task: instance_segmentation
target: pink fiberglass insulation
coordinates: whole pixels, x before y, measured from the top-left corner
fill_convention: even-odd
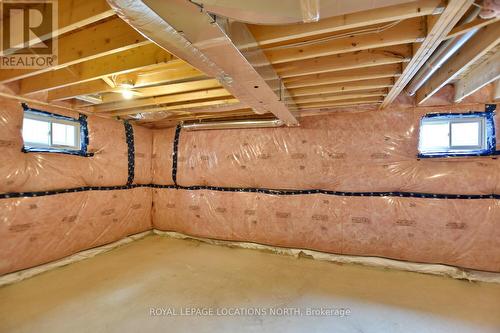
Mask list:
[[[169,128],[162,130],[152,130],[153,135],[152,172],[153,183],[160,185],[169,185],[173,184],[172,176],[173,146],[175,132],[175,128]]]
[[[23,141],[21,134],[23,118],[23,110],[19,101],[1,98],[0,103],[0,155],[2,159],[0,166],[0,174],[2,178],[0,185],[0,193],[9,192],[19,192],[40,191],[88,186],[109,186],[122,185],[127,182],[127,147],[123,122],[92,116],[88,116],[89,140],[88,151],[95,155],[91,157],[86,157],[49,153],[22,153]],[[151,183],[151,161],[152,135],[150,130],[135,126],[136,168],[135,176],[139,182]],[[57,109],[40,108],[43,110],[78,118],[78,113],[69,114],[64,113]]]
[[[35,197],[0,198],[0,274],[27,268],[61,258],[79,251],[115,241],[129,235],[151,229],[151,189],[146,187],[117,190],[85,190],[80,192],[49,195],[39,194]],[[123,122],[92,116],[88,116],[89,146],[87,150],[95,155],[86,157],[55,153],[24,153],[22,135],[23,110],[18,100],[0,99],[0,177],[0,193],[51,191],[85,187],[112,186],[124,186],[128,181],[128,150]],[[152,131],[134,126],[135,167],[134,172],[134,183],[149,184],[151,180]],[[77,112],[41,107],[41,110],[78,118]]]
[[[398,198],[397,192],[440,194],[475,194],[488,195],[500,193],[500,161],[494,157],[482,157],[417,159],[418,131],[421,117],[428,113],[484,111],[484,103],[458,106],[415,108],[343,113],[301,119],[301,126],[296,128],[194,131],[181,131],[178,147],[177,181],[180,186],[204,186],[269,189],[319,189],[343,192],[366,192],[366,197],[316,194],[298,195],[278,195],[181,189],[154,189],[153,227],[161,230],[178,231],[193,235],[219,239],[244,241],[352,255],[378,256],[418,262],[447,264],[488,271],[500,271],[500,202],[495,199]],[[395,192],[394,196],[372,197],[369,192]]]
[[[154,228],[210,238],[255,242],[270,245],[309,249],[341,254],[385,257],[424,263],[439,263],[500,273],[500,200],[487,198],[469,199],[398,197],[397,192],[421,192],[431,194],[487,195],[500,193],[500,162],[493,157],[417,159],[419,120],[426,113],[483,111],[484,104],[339,113],[301,119],[301,126],[296,128],[195,131],[181,131],[174,151],[175,128],[153,130],[93,116],[88,117],[89,151],[95,155],[86,157],[54,153],[23,153],[22,127],[23,111],[17,100],[0,99],[0,274],[27,268],[61,258],[79,251],[115,241],[125,236]],[[187,186],[205,186],[266,189],[318,189],[342,192],[365,192],[367,196],[315,194],[284,195],[183,188]],[[76,112],[39,107],[43,110],[77,118]],[[389,196],[371,196],[369,192],[395,192]],[[180,188],[172,188],[174,172]],[[78,192],[61,193],[77,187]]]
[[[4,199],[0,200],[1,219],[0,224],[0,274],[14,271],[34,266],[65,257],[74,253],[118,240],[126,236],[151,229],[151,188],[136,188],[134,189],[110,191],[89,191],[37,197]]]
[[[166,189],[153,189],[153,216],[155,229],[176,231],[195,236],[227,240],[246,241],[285,247],[310,249],[340,254],[384,257],[416,262],[439,263],[487,271],[500,271],[500,206],[498,200],[449,200],[387,197],[346,197],[317,194],[285,196],[251,193],[239,193],[199,190],[195,191]]]
[[[179,150],[178,183],[183,186],[206,185],[214,186],[292,189],[322,189],[342,191],[399,191],[412,192],[485,194],[498,193],[500,189],[500,160],[489,158],[417,159],[418,133],[420,119],[424,114],[432,112],[447,112],[450,108],[418,108],[412,109],[361,112],[357,113],[339,113],[328,116],[302,118],[300,127],[290,128],[240,130],[185,131],[181,132]],[[484,105],[475,105],[469,107],[455,108],[453,112],[484,111]]]

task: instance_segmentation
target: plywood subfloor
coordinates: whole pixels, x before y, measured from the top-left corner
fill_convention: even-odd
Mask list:
[[[351,265],[340,265],[303,258],[299,259],[251,250],[227,248],[190,241],[151,236],[102,255],[46,273],[16,284],[0,288],[0,332],[142,332],[416,332],[500,332],[500,284],[472,283],[441,277]],[[278,312],[290,307],[289,315],[207,316],[171,316],[193,306],[216,313],[258,311],[270,313],[272,307]],[[352,313],[348,316],[299,316],[297,311],[321,308],[348,308]],[[165,308],[171,315],[154,316],[150,314],[151,308]]]

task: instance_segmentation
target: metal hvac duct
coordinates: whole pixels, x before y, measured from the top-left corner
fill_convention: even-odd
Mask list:
[[[255,112],[260,114],[270,112],[283,121],[288,125],[297,125],[298,121],[275,92],[269,86],[231,41],[219,24],[218,19],[205,12],[195,4],[184,0],[111,0],[106,0],[123,20],[156,44],[189,63],[209,76],[215,77],[236,99],[252,108]]]
[[[182,128],[189,131],[204,130],[227,129],[257,128],[274,128],[283,126],[284,122],[282,120],[275,119],[271,120],[245,120],[231,121],[211,122],[183,123]]]
[[[413,96],[447,60],[465,44],[479,29],[474,29],[462,35],[446,41],[442,43],[417,73],[405,89],[408,95]],[[480,8],[475,6],[466,17],[459,21],[458,25],[468,23],[475,19],[480,12]]]

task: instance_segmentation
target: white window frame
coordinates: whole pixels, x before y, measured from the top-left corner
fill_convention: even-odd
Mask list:
[[[48,135],[49,139],[49,145],[43,144],[24,141],[24,145],[29,147],[62,150],[68,150],[81,151],[81,137],[80,122],[76,120],[74,121],[59,119],[55,117],[51,117],[50,115],[44,115],[28,111],[24,111],[24,118],[34,120],[41,121],[49,123],[49,131]],[[57,145],[52,143],[52,128],[54,123],[55,123],[73,126],[75,127],[75,146],[65,145]]]
[[[420,144],[422,141],[422,131],[420,131],[419,140],[419,145],[418,149],[421,154],[444,153],[471,153],[480,150],[487,149],[487,140],[486,121],[485,117],[477,116],[479,117],[461,117],[457,116],[456,118],[452,117],[444,119],[439,117],[431,118],[422,118],[420,124],[420,129],[426,124],[448,124],[449,128],[448,146],[440,147],[436,147],[433,149],[422,150]],[[452,125],[458,123],[479,123],[478,141],[479,145],[463,146],[452,146]]]

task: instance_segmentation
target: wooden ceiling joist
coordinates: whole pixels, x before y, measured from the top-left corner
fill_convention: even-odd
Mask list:
[[[468,68],[500,43],[500,22],[484,27],[478,32],[456,53],[440,68],[434,74],[417,92],[416,102],[420,104],[424,102],[438,91],[444,86],[456,78]]]
[[[377,32],[377,29],[373,28],[375,32],[359,35],[353,34],[340,38],[329,41],[307,45],[291,47],[287,45],[286,47],[265,51],[266,56],[272,64],[277,64],[287,62],[314,58],[350,52],[391,46],[417,42],[421,42],[424,38],[426,33],[426,29],[425,20],[419,17],[397,23],[385,30]]]
[[[497,22],[500,21],[500,18],[486,19],[477,18],[470,22],[456,27],[452,29],[445,39],[449,39],[457,37],[470,31],[475,29],[479,29],[481,28]]]
[[[400,4],[366,11],[322,19],[318,22],[314,23],[301,24],[278,26],[254,25],[249,25],[250,30],[260,45],[265,45],[289,41],[295,39],[305,38],[323,34],[332,33],[338,31],[363,27],[370,25],[380,24],[422,16],[439,14],[444,10],[441,0],[421,0],[404,4]]]
[[[19,81],[20,95],[28,94],[44,90],[50,90],[79,83],[94,80],[106,76],[125,73],[143,68],[153,67],[158,64],[173,61],[174,57],[169,53],[160,48],[154,44],[148,44],[143,46],[120,52],[95,59],[56,70],[23,79]]]
[[[87,111],[98,112],[104,112],[122,109],[128,109],[148,106],[186,102],[191,101],[209,99],[222,99],[231,97],[231,94],[226,90],[222,88],[215,89],[170,95],[157,97],[153,97],[119,102],[90,107]]]
[[[205,78],[204,74],[187,64],[179,60],[174,60],[165,64],[160,64],[149,70],[141,70],[116,76],[116,81],[119,82],[133,81],[135,87],[140,87],[156,85],[171,82],[200,79]],[[92,81],[84,82],[48,91],[48,100],[62,100],[72,98],[82,95],[104,93],[109,92],[114,90],[114,82],[110,85],[103,82],[104,79],[111,80],[111,77],[105,77],[98,79]]]
[[[402,67],[400,63],[370,67],[327,73],[323,73],[304,76],[291,77],[283,80],[283,82],[288,89],[310,86],[312,86],[348,82],[373,79],[396,77],[400,75],[402,71]]]
[[[370,97],[366,98],[357,98],[349,100],[334,102],[319,102],[303,104],[299,105],[298,107],[300,110],[309,109],[326,108],[324,109],[331,108],[341,106],[349,106],[362,105],[375,104],[379,104],[383,101],[383,97]]]
[[[52,31],[49,35],[34,36],[29,42],[29,45],[35,44],[40,40],[44,41],[50,38],[61,36],[72,31],[80,28],[108,18],[114,16],[116,13],[111,9],[106,0],[65,0],[61,1],[57,1],[57,12],[58,20],[57,29]],[[11,50],[6,50],[4,54],[10,54]]]
[[[107,83],[100,79],[95,80],[67,86],[57,89],[51,90],[47,92],[47,101],[55,101],[68,99],[77,97],[77,96],[97,94],[103,92],[111,91],[113,88],[108,85]]]
[[[341,94],[336,93],[334,94],[321,94],[309,96],[299,97],[294,97],[294,102],[299,106],[303,104],[318,102],[330,102],[347,100],[363,98],[374,97],[384,97],[387,93],[387,89],[382,90],[362,91],[356,92],[352,92]]]
[[[383,65],[406,62],[410,60],[412,51],[410,45],[402,45],[388,48],[368,50],[329,56],[312,59],[291,62],[275,65],[274,68],[281,78],[288,78],[298,76],[322,73]]]
[[[154,96],[159,96],[193,91],[210,89],[217,88],[221,87],[220,83],[215,79],[206,79],[204,80],[192,81],[173,84],[162,85],[158,86],[142,88],[136,88],[132,90],[136,93],[136,98],[142,98]],[[102,96],[102,103],[107,103],[123,101],[123,97],[119,94],[113,93]]]
[[[227,111],[229,109],[234,110],[238,110],[242,108],[241,104],[238,99],[232,98],[223,99],[212,101],[205,101],[201,102],[193,101],[192,103],[188,103],[180,105],[149,108],[140,108],[107,112],[102,114],[109,116],[119,116],[132,115],[140,113],[146,113],[167,112],[180,111],[195,112],[191,110],[196,108],[199,112],[201,108],[210,108],[216,106],[220,106],[221,110]],[[233,104],[235,109],[230,109]]]
[[[57,66],[41,69],[4,69],[0,71],[0,83],[5,83],[69,66],[111,54],[123,51],[146,44],[151,43],[122,20],[117,17],[111,19],[81,30],[60,37],[58,41],[58,62]]]
[[[449,0],[446,7],[441,15],[435,20],[430,29],[427,36],[419,46],[411,60],[405,67],[401,76],[399,77],[394,86],[389,92],[381,106],[382,108],[386,107],[393,102],[419,70],[431,56],[432,54],[441,43],[464,14],[474,2],[474,0]]]
[[[455,84],[455,93],[454,102],[459,103],[466,97],[472,94],[481,88],[490,83],[500,79],[500,50],[498,50],[493,55],[480,64],[475,67],[459,79]]]
[[[315,96],[319,94],[336,93],[359,91],[368,90],[388,88],[393,86],[394,82],[394,78],[381,78],[383,79],[361,80],[363,81],[349,82],[336,84],[332,84],[306,87],[291,89],[288,90],[290,94],[294,97],[305,96]]]

